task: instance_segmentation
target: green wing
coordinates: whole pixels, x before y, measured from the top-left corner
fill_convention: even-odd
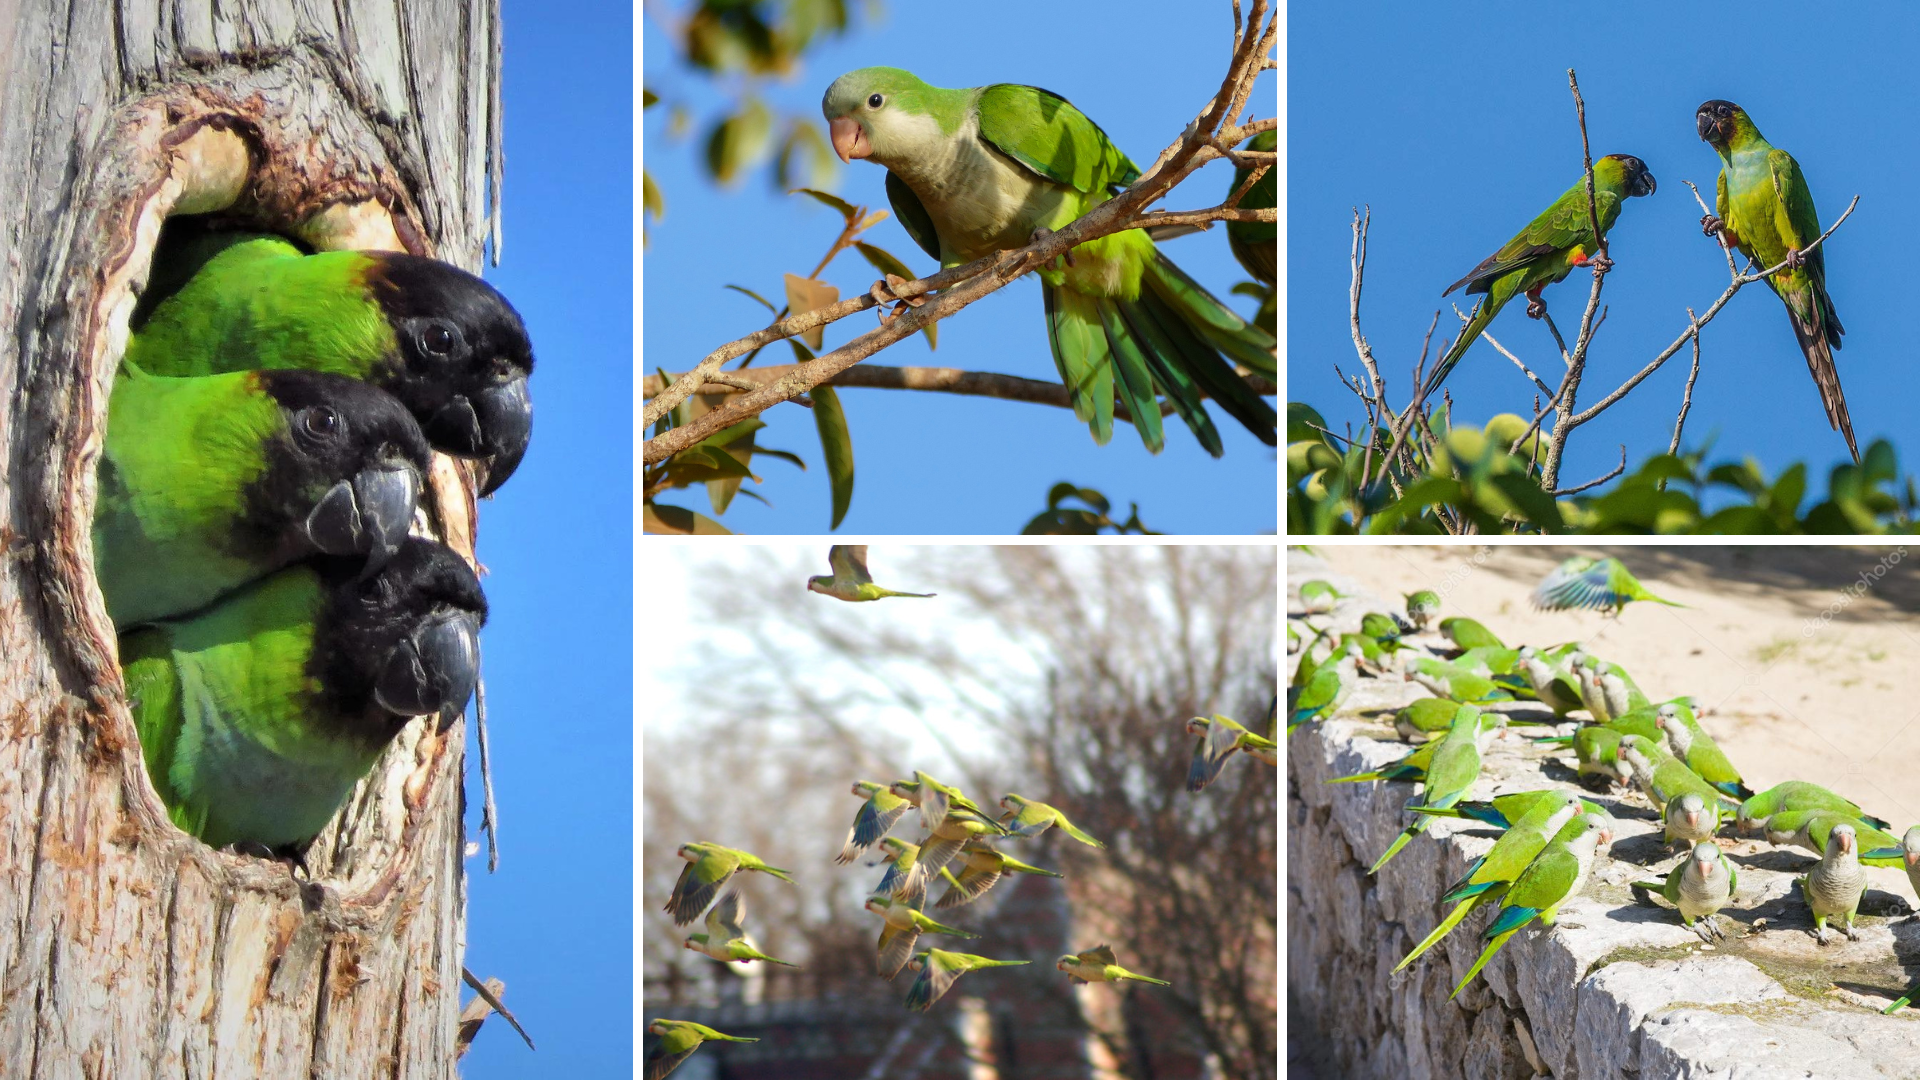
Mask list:
[[[1767,157],[1776,195],[1776,225],[1782,237],[1796,250],[1803,250],[1820,236],[1821,229],[1811,193],[1794,159],[1784,150],[1772,149]],[[1824,248],[1817,248],[1806,253],[1806,269],[1817,286],[1824,288]]]
[[[1584,244],[1591,237],[1584,179],[1565,193],[1497,251],[1444,291],[1445,295],[1464,285],[1469,293],[1486,292],[1494,279],[1540,258]],[[1612,191],[1596,190],[1595,206],[1603,232],[1609,228],[1619,213],[1620,197]]]
[[[896,217],[909,236],[927,253],[936,260],[941,260],[940,246],[935,227],[930,215],[912,189],[889,170],[886,175],[885,189]]]
[[[1063,97],[1040,88],[1016,84],[995,84],[982,89],[976,103],[979,135],[985,142],[1043,177],[1087,194],[1117,190],[1134,182],[1140,174],[1138,169],[1108,138],[1100,128]]]

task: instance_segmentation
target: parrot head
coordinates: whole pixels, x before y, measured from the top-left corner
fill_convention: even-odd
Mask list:
[[[864,905],[865,909],[871,912],[885,914],[891,906],[891,901],[886,897],[879,895],[873,895],[868,898]]]
[[[1656,180],[1642,161],[1632,155],[1609,154],[1595,162],[1596,177],[1605,177],[1611,185],[1618,184],[1629,198],[1650,195],[1656,191]]]
[[[363,578],[343,575],[315,639],[313,665],[320,680],[346,712],[371,711],[402,719],[438,713],[446,724],[460,716],[478,680],[478,632],[488,609],[474,572],[460,556],[441,543],[409,537],[379,574]],[[400,727],[389,722],[383,730],[389,738]]]
[[[1905,864],[1909,869],[1920,867],[1920,824],[1909,829],[1903,837],[1902,844],[1903,855]]]
[[[878,783],[863,781],[855,781],[850,791],[853,795],[865,798],[870,798],[882,789]]]
[[[1855,851],[1857,842],[1856,831],[1852,825],[1842,823],[1834,825],[1830,833],[1829,844],[1829,851],[1836,845],[1842,853],[1851,853]]]
[[[648,1026],[649,1033],[662,1036],[667,1035],[670,1031],[670,1021],[663,1019],[657,1019]]]
[[[1061,956],[1057,961],[1056,966],[1057,970],[1069,973],[1077,967],[1079,963],[1079,958],[1071,954]]]
[[[532,416],[527,382],[534,364],[531,346],[522,318],[499,292],[476,276],[437,260],[399,253],[375,253],[366,274],[369,295],[379,304],[398,341],[399,355],[372,378],[414,413],[431,444],[456,456],[488,459],[487,477],[479,493],[491,494],[517,469],[530,440]]]
[[[1716,99],[1704,103],[1696,110],[1696,127],[1699,137],[1724,154],[1732,145],[1758,133],[1751,120],[1742,108],[1732,102]]]
[[[1695,846],[1691,857],[1697,871],[1702,878],[1711,880],[1719,868],[1721,853],[1717,845],[1709,841],[1703,841]]]
[[[683,948],[695,951],[703,951],[701,946],[705,945],[708,939],[708,935],[701,933],[690,935],[683,943]]]
[[[1195,735],[1204,735],[1211,724],[1208,719],[1200,717],[1193,717],[1185,722],[1185,727],[1188,734]]]
[[[923,95],[932,88],[909,72],[897,68],[875,67],[852,71],[836,79],[826,90],[821,107],[829,124],[832,147],[844,163],[868,157],[882,164],[911,152],[914,147],[940,134],[937,121],[926,110]]]

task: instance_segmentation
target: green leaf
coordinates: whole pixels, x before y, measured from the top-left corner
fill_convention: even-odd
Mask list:
[[[1061,502],[1068,498],[1078,497],[1079,488],[1070,482],[1061,481],[1050,487],[1047,502],[1049,511],[1057,508]]]
[[[643,532],[650,534],[687,535],[731,535],[731,531],[708,517],[681,507],[647,502],[643,508]]]
[[[854,489],[854,459],[850,433],[845,415],[836,393],[832,387],[821,385],[810,391],[814,406],[814,415],[832,492],[832,516],[830,529],[837,529],[849,508]]]
[[[766,155],[772,132],[773,116],[764,103],[753,99],[738,113],[724,119],[712,129],[707,142],[706,159],[709,172],[722,186],[735,182],[744,171],[754,166]]]
[[[759,302],[777,316],[779,310],[762,296],[755,292],[742,286],[732,284],[728,284],[723,287],[739,292]]]
[[[788,194],[805,194],[839,211],[848,222],[853,222],[858,212],[856,208],[842,199],[829,193],[811,188],[802,187],[792,189]]]
[[[788,462],[805,471],[807,467],[804,461],[796,454],[786,451],[756,446],[755,453],[757,457],[771,457]]]
[[[1083,510],[1049,510],[1033,517],[1022,529],[1023,535],[1097,535],[1106,523],[1105,518]]]

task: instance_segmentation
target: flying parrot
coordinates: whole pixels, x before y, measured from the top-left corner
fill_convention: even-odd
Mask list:
[[[186,284],[145,311],[129,338],[124,364],[138,374],[185,376],[237,371],[295,368],[329,372],[365,380],[395,396],[414,415],[430,445],[454,456],[488,459],[483,496],[503,485],[524,456],[531,434],[532,412],[527,386],[534,358],[522,319],[504,297],[478,277],[435,259],[388,252],[334,251],[308,254],[281,237],[230,233]]]
[[[832,545],[829,552],[829,561],[834,573],[830,575],[818,575],[810,577],[807,584],[808,590],[849,602],[872,601],[888,597],[931,598],[937,594],[918,594],[888,590],[875,585],[866,567],[867,545]]]
[[[746,938],[744,927],[744,901],[737,890],[729,889],[705,916],[706,932],[691,934],[684,942],[684,947],[723,962],[738,962],[744,964],[757,960],[792,967],[798,966],[760,952]]]
[[[1487,945],[1449,997],[1457,996],[1512,936],[1537,918],[1545,926],[1554,926],[1561,905],[1580,894],[1591,871],[1599,847],[1612,840],[1610,819],[1586,813],[1570,822],[1506,890],[1503,906],[1491,925],[1481,934]]]
[[[662,1080],[691,1055],[704,1041],[715,1040],[752,1043],[759,1039],[728,1035],[695,1022],[656,1019],[648,1027],[648,1031],[659,1037],[655,1045],[646,1051],[645,1061],[646,1065],[645,1080]]]
[[[280,370],[185,378],[122,374],[112,388],[93,528],[95,566],[108,611],[119,629],[186,614],[287,565],[314,555],[361,556],[363,573],[378,573],[406,538],[430,459],[430,449],[411,415],[392,396],[357,380],[317,372]]]
[[[1199,792],[1216,780],[1234,750],[1240,750],[1268,764],[1277,766],[1277,745],[1274,741],[1254,734],[1231,719],[1215,714],[1212,718],[1194,717],[1186,722],[1187,733],[1199,736],[1186,780],[1186,789],[1190,792]]]
[[[886,191],[896,216],[915,242],[946,269],[1026,245],[1045,232],[1065,227],[1137,180],[1141,172],[1094,123],[1063,98],[1046,90],[1011,83],[960,89],[935,88],[901,69],[878,67],[847,72],[828,87],[822,105],[835,151],[844,162],[864,158],[887,168]],[[1277,443],[1276,411],[1244,382],[1234,365],[1277,379],[1276,342],[1203,289],[1161,253],[1146,233],[1135,228],[1084,243],[1054,264],[1039,270],[1053,356],[1075,412],[1102,445],[1111,438],[1116,396],[1124,403],[1144,444],[1155,453],[1163,447],[1159,397],[1163,395],[1211,455],[1222,456],[1224,447],[1201,399],[1209,397],[1269,446]]]
[[[889,868],[872,892],[915,903],[925,901],[925,876],[913,874],[919,851],[919,846],[889,835],[883,838],[879,845],[886,853],[881,859]],[[910,882],[917,886],[917,892],[906,891]]]
[[[1709,100],[1695,112],[1698,136],[1712,146],[1723,163],[1717,186],[1716,213],[1702,217],[1703,232],[1750,257],[1762,270],[1785,262],[1787,267],[1765,280],[1786,306],[1797,339],[1818,389],[1831,427],[1842,433],[1856,464],[1860,459],[1833,355],[1845,333],[1826,288],[1823,247],[1807,249],[1822,233],[1813,198],[1799,166],[1791,155],[1768,144],[1745,111],[1727,100]]]
[[[1056,824],[1070,837],[1089,846],[1104,848],[1106,844],[1075,827],[1062,812],[1052,806],[1022,797],[1008,792],[998,803],[1007,813],[1000,818],[1000,823],[1007,827],[1010,835],[1029,838],[1039,835]]]
[[[1703,841],[1695,845],[1689,858],[1672,869],[1664,881],[1636,882],[1629,887],[1637,898],[1656,893],[1676,907],[1684,924],[1707,942],[1727,936],[1717,923],[1717,912],[1734,898],[1738,885],[1737,868],[1712,841]]]
[[[850,791],[865,800],[858,812],[841,851],[835,861],[842,864],[851,863],[863,851],[879,843],[911,806],[908,801],[895,795],[884,785],[867,781],[856,781]]]
[[[412,717],[434,715],[447,724],[461,714],[478,678],[478,632],[488,610],[477,579],[464,561],[441,543],[409,538],[375,576],[361,576],[361,560],[320,560],[287,567],[182,619],[159,622],[120,636],[120,660],[147,770],[175,825],[213,847],[234,845],[293,855],[325,826],[381,753]]]
[[[995,849],[985,839],[977,839],[964,845],[957,856],[962,868],[956,877],[950,867],[941,869],[941,876],[950,883],[948,890],[935,905],[936,909],[948,909],[970,903],[987,893],[1006,872],[1013,872],[1058,878],[1064,875],[1022,862]]]
[[[752,853],[707,842],[690,842],[680,846],[676,853],[689,864],[682,869],[664,910],[672,914],[675,925],[684,925],[698,917],[719,890],[735,873],[743,870],[765,872],[791,884],[790,871],[770,866]]]
[[[1542,580],[1532,595],[1534,606],[1546,610],[1588,609],[1605,610],[1616,617],[1629,602],[1643,600],[1678,607],[1686,606],[1656,596],[1644,588],[1626,569],[1619,559],[1611,557],[1598,559],[1576,556],[1563,561]]]
[[[907,967],[917,972],[917,977],[911,985],[905,1003],[907,1009],[925,1012],[947,992],[959,976],[972,971],[1004,966],[1020,966],[1031,962],[995,960],[970,954],[928,949],[915,954],[908,962]]]
[[[1104,944],[1078,954],[1063,955],[1056,962],[1056,969],[1068,974],[1073,984],[1077,985],[1090,982],[1140,981],[1162,986],[1171,985],[1170,982],[1137,974],[1120,967],[1111,948]]]
[[[1566,277],[1574,268],[1603,261],[1592,233],[1585,175],[1513,238],[1444,291],[1443,296],[1466,285],[1466,293],[1486,295],[1468,323],[1427,379],[1425,394],[1435,394],[1449,373],[1507,302],[1517,295],[1526,294],[1529,317],[1541,318],[1547,310],[1540,291]],[[1611,231],[1626,198],[1650,195],[1656,191],[1655,179],[1640,159],[1627,155],[1608,155],[1593,162],[1594,207],[1602,236]]]
[[[937,933],[969,939],[978,935],[939,923],[905,902],[878,895],[869,896],[864,906],[867,910],[882,916],[885,921],[877,946],[877,974],[889,979],[897,975],[913,953],[920,933]]]

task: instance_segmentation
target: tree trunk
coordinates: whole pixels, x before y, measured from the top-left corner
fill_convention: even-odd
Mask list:
[[[108,393],[162,220],[170,213],[221,212],[324,248],[403,248],[477,269],[488,223],[489,167],[497,167],[499,17],[495,0],[0,0],[0,1077],[409,1077],[453,1075],[464,931],[463,726],[439,736],[413,723],[309,853],[310,882],[279,864],[213,851],[171,826],[144,770],[116,659],[116,639],[93,577],[90,526]],[[449,458],[435,459],[429,530],[472,555],[472,475]]]

